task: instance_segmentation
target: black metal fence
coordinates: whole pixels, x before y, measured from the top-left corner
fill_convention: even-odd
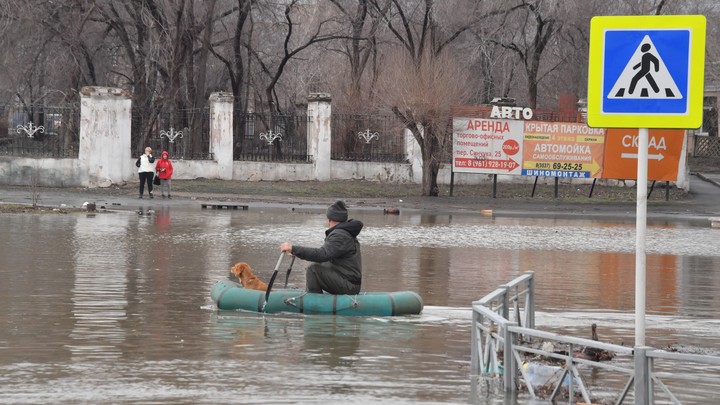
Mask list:
[[[77,158],[79,149],[80,109],[78,104],[69,104],[58,106],[13,104],[0,106],[0,154],[14,156],[69,158]]]
[[[331,159],[349,161],[402,162],[407,162],[405,143],[404,127],[402,122],[393,115],[377,115],[333,113],[331,123],[332,138],[331,145]]]
[[[143,152],[146,146],[153,148],[154,154],[159,156],[162,150],[168,151],[171,159],[204,160],[213,159],[213,155],[209,152],[210,114],[209,108],[185,109],[170,111],[149,112],[138,108],[132,108],[131,153],[134,158]]]
[[[279,115],[263,113],[236,113],[234,120],[234,160],[243,161],[265,161],[311,163],[312,159],[307,150],[307,131],[308,117],[304,111],[293,115]]]
[[[693,156],[696,157],[720,157],[720,137],[714,136],[702,136],[696,135],[694,138],[695,142],[695,146]]]

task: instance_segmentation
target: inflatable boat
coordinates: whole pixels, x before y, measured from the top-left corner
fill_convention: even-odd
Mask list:
[[[312,314],[325,314],[355,316],[392,316],[420,314],[423,308],[423,301],[419,295],[411,291],[389,292],[362,292],[356,295],[339,295],[308,293],[297,289],[272,289],[266,302],[264,291],[253,290],[244,288],[241,284],[230,280],[220,280],[213,286],[210,297],[219,309],[228,310],[234,310],[238,309],[268,313],[286,312]]]

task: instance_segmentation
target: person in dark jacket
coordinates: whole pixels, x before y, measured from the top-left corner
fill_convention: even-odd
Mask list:
[[[357,238],[364,225],[360,220],[348,219],[348,211],[345,202],[338,200],[327,209],[328,228],[325,232],[326,236],[324,243],[320,248],[315,248],[293,245],[287,241],[280,245],[280,250],[301,259],[313,262],[306,270],[306,287],[308,292],[314,293],[347,294],[356,294],[360,293],[362,274],[362,265],[360,244]]]

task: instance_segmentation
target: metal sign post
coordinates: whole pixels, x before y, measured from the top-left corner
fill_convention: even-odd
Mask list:
[[[702,124],[704,85],[704,66],[706,19],[701,15],[681,16],[606,16],[594,17],[591,22],[590,49],[588,80],[588,125],[592,127],[619,128],[639,128],[637,159],[636,253],[635,274],[635,347],[640,354],[645,343],[646,281],[646,250],[648,157],[649,128],[697,128]],[[649,404],[651,398],[646,371],[647,361],[641,355],[636,358],[636,368],[634,378],[635,402],[639,404]]]
[[[702,108],[704,88],[704,62],[706,27],[706,18],[700,15],[678,16],[604,16],[594,17],[591,22],[590,51],[588,79],[588,125],[592,127],[617,128],[639,128],[637,170],[636,247],[635,280],[636,346],[645,346],[647,193],[649,128],[698,128],[702,122]]]
[[[649,132],[648,128],[639,128],[638,149],[637,186],[636,225],[636,249],[635,282],[635,346],[645,346],[645,321],[646,299],[646,246],[647,200],[648,154],[648,144]]]

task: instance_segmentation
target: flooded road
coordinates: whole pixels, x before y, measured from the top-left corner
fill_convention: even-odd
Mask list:
[[[0,215],[0,305],[0,402],[23,404],[68,403],[152,403],[156,404],[237,403],[503,403],[503,395],[473,387],[470,371],[470,303],[528,270],[536,272],[538,328],[589,338],[590,323],[598,322],[601,341],[632,346],[634,338],[634,307],[635,223],[623,221],[483,217],[475,214],[429,215],[409,213],[396,216],[370,210],[351,211],[366,226],[361,235],[365,291],[413,290],[423,297],[426,307],[421,315],[395,318],[274,315],[215,310],[209,296],[214,282],[225,278],[236,261],[250,262],[259,278],[268,281],[279,255],[278,246],[283,241],[312,246],[323,243],[325,221],[322,211],[309,209],[254,209],[243,211],[156,208],[150,215],[122,212],[82,215]],[[678,343],[720,353],[720,232],[704,223],[650,222],[647,237],[647,344],[659,348]],[[303,288],[305,262],[296,261],[288,286]]]

